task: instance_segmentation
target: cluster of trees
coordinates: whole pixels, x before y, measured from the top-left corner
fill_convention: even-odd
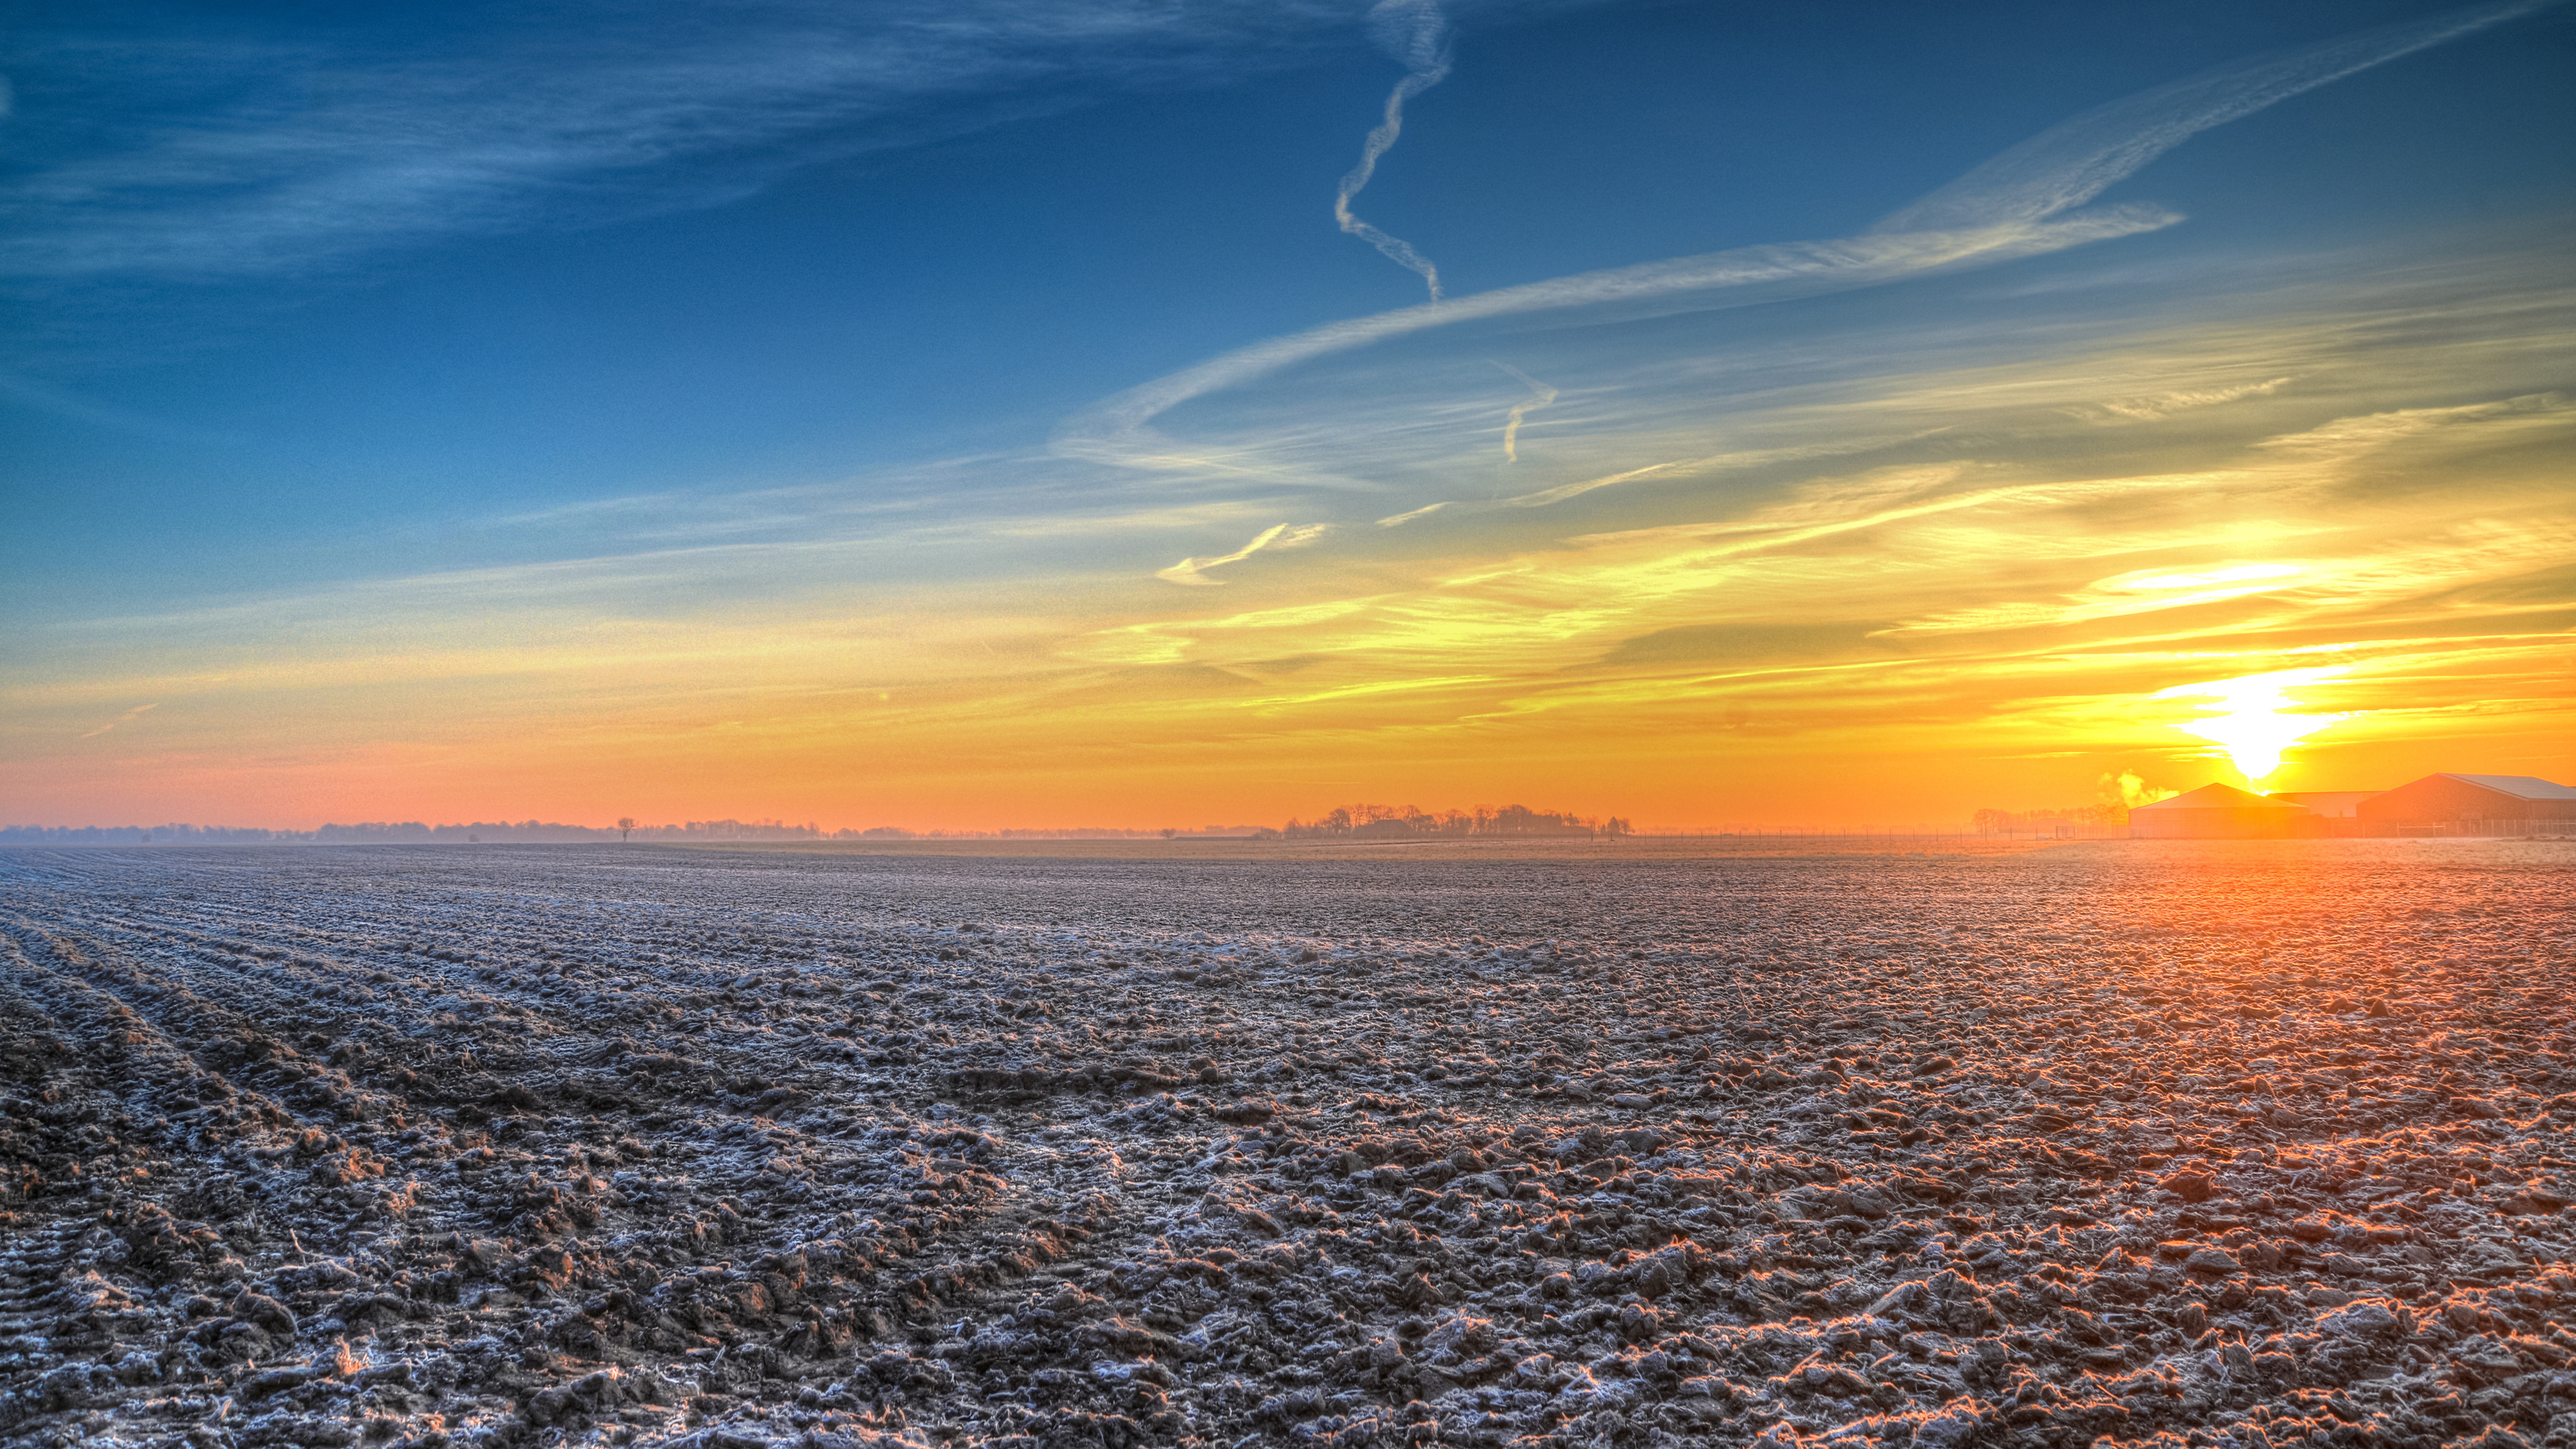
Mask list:
[[[1633,833],[1633,823],[1620,817],[1582,817],[1570,812],[1542,812],[1515,803],[1498,809],[1480,805],[1470,810],[1425,811],[1414,805],[1394,806],[1363,804],[1337,808],[1311,822],[1291,818],[1277,834],[1287,838],[1354,838],[1358,839],[1519,836],[1620,836]]]

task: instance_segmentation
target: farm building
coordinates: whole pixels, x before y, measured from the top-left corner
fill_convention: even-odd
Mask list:
[[[2565,822],[2576,828],[2576,789],[2533,777],[2439,773],[2370,797],[2357,807],[2358,818],[2373,825],[2390,827],[2483,825],[2510,822]]]
[[[2272,801],[2300,806],[2326,819],[2343,820],[2357,819],[2358,804],[2380,792],[2370,791],[2311,791],[2307,792],[2271,792],[2264,797]]]
[[[2131,838],[2282,838],[2324,834],[2324,818],[2304,806],[2282,802],[2222,784],[2211,784],[2149,805],[2132,808],[2129,818]]]

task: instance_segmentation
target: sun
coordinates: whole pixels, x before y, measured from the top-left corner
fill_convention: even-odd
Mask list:
[[[2160,691],[2156,698],[2203,697],[2219,700],[2221,712],[2175,727],[2218,744],[2248,782],[2257,781],[2281,768],[2283,751],[2292,744],[2352,716],[2344,713],[2287,713],[2285,707],[2294,705],[2286,690],[2340,674],[2340,668],[2326,667],[2284,671],[2176,686]]]

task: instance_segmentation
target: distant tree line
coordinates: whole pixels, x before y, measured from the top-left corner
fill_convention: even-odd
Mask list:
[[[1197,830],[1088,827],[939,831],[916,831],[888,826],[826,830],[813,823],[724,819],[646,826],[626,817],[613,826],[595,827],[536,820],[432,824],[419,821],[328,824],[307,831],[175,824],[121,827],[0,825],[0,844],[75,845],[194,844],[541,844],[639,842],[844,842],[880,840],[1203,839],[1239,838],[1365,839],[1505,837],[1617,837],[1633,833],[1633,822],[1619,816],[1597,817],[1511,805],[1431,812],[1416,807],[1363,804],[1337,808],[1313,821],[1291,819],[1280,829],[1210,826]]]
[[[1568,812],[1537,811],[1516,803],[1497,809],[1480,805],[1470,810],[1425,811],[1414,805],[1395,806],[1364,804],[1336,808],[1313,821],[1290,819],[1277,834],[1292,839],[1331,838],[1371,839],[1557,836],[1614,837],[1633,833],[1633,823],[1621,817],[1587,817]]]
[[[51,827],[35,825],[0,825],[0,844],[100,845],[158,843],[227,844],[311,841],[314,832],[285,831],[240,827],[206,827],[189,824],[167,824],[157,826],[83,827]]]
[[[0,844],[229,844],[252,843],[352,844],[497,843],[582,843],[619,840],[627,835],[646,840],[782,840],[856,837],[860,832],[842,831],[827,835],[814,825],[789,825],[773,820],[746,822],[731,819],[660,826],[593,827],[531,820],[430,825],[420,821],[326,824],[310,831],[168,824],[156,826],[94,827],[0,826]]]
[[[0,844],[67,845],[201,844],[431,844],[647,842],[768,842],[912,839],[1101,839],[1248,836],[1262,833],[1251,827],[1184,832],[1096,827],[917,832],[894,827],[822,829],[815,823],[796,825],[773,820],[712,820],[663,825],[639,825],[629,818],[607,828],[535,820],[438,824],[417,821],[326,824],[308,831],[170,824],[155,826],[84,826],[0,825]]]
[[[1995,835],[2030,834],[2058,835],[2124,826],[2129,822],[2129,808],[2126,804],[2114,803],[2051,810],[2009,811],[1989,808],[1976,811],[1971,821],[1978,834]]]
[[[373,822],[345,825],[327,823],[303,837],[319,844],[493,843],[583,843],[626,840],[703,841],[769,841],[830,838],[814,824],[791,825],[773,819],[747,822],[732,819],[643,826],[622,821],[620,826],[595,827],[531,820],[430,825],[422,822]]]

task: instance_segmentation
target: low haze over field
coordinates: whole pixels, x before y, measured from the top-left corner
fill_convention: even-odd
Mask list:
[[[2576,776],[2571,679],[2570,66],[2576,11],[2545,3],[1914,5],[890,3],[748,7],[47,9],[7,40],[0,425],[9,439],[0,544],[0,802],[40,823],[783,819],[947,829],[1285,819],[1361,799],[1566,806],[1654,826],[1912,821],[2140,798],[2214,781],[2279,790],[2380,789],[2437,769]]]

